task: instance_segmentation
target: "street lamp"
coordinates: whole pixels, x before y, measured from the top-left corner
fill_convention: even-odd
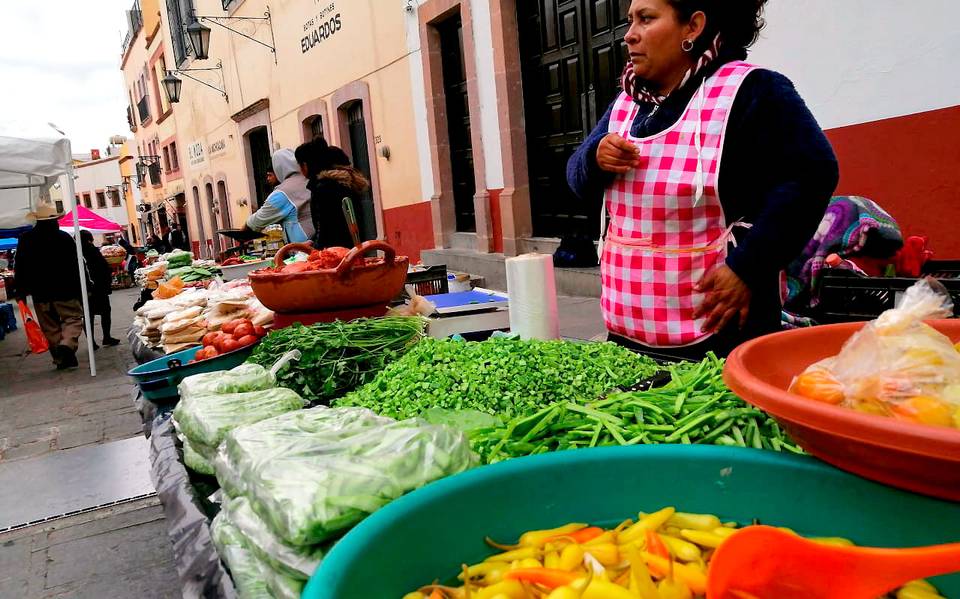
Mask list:
[[[167,71],[166,76],[162,79],[162,83],[170,103],[178,103],[180,99],[182,84],[182,80],[174,75],[172,71]]]
[[[194,20],[186,29],[190,42],[195,54],[195,58],[199,60],[204,60],[208,58],[211,29],[198,21],[200,20]]]

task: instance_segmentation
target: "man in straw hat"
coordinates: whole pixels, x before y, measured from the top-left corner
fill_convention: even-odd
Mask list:
[[[37,220],[34,228],[20,236],[15,273],[15,282],[18,298],[25,301],[27,295],[32,296],[38,323],[49,343],[51,355],[57,368],[61,370],[78,366],[76,353],[83,326],[83,315],[81,289],[75,243],[70,235],[60,230],[58,220],[62,215],[50,204],[40,204],[36,211],[28,215]]]

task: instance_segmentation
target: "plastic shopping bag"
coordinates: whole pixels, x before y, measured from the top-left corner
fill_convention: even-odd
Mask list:
[[[924,320],[952,317],[953,307],[949,294],[940,283],[932,279],[924,279],[908,289],[896,308],[885,312],[850,338],[838,355],[814,364],[794,380],[790,390],[811,399],[843,406],[859,411],[922,424],[960,428],[960,351],[949,338],[923,322]]]
[[[24,301],[19,301],[18,304],[25,331],[31,352],[37,354],[45,352],[49,350],[49,345],[47,340],[36,321],[31,311]]]

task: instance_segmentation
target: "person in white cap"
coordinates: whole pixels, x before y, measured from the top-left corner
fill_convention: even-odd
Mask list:
[[[26,301],[26,296],[32,296],[38,323],[49,343],[51,356],[58,370],[76,367],[78,363],[76,356],[78,341],[83,329],[82,295],[75,243],[70,235],[60,230],[58,220],[62,216],[51,204],[42,204],[30,216],[36,220],[36,226],[19,237],[15,276],[15,286],[19,300]]]

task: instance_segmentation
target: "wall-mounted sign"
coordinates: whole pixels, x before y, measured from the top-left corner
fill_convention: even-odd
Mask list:
[[[227,145],[225,139],[220,139],[209,144],[207,151],[208,155],[212,158],[226,153]]]
[[[203,143],[199,141],[195,141],[187,146],[188,163],[192,167],[197,167],[205,164],[206,160]]]
[[[342,26],[341,14],[336,11],[335,3],[330,3],[327,7],[323,9],[315,16],[306,21],[303,26],[304,36],[301,40],[301,47],[302,53],[306,53],[341,30]]]

